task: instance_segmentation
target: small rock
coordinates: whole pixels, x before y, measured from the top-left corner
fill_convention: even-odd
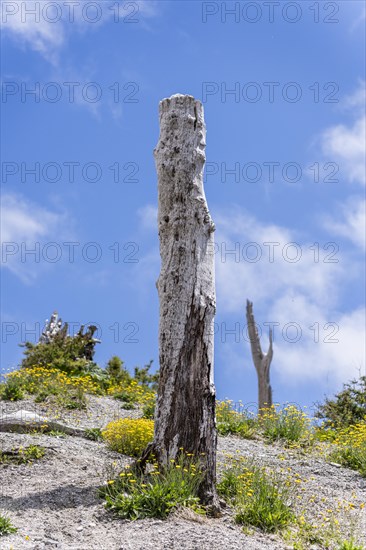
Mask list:
[[[47,538],[45,539],[44,540],[44,544],[47,545],[58,546],[59,542],[53,539]]]
[[[76,531],[80,532],[85,528],[82,526],[78,526],[76,529]]]
[[[340,468],[341,468],[341,465],[337,463],[333,462],[329,462],[329,464],[335,467]]]

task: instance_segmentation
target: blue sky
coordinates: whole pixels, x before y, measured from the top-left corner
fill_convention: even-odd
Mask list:
[[[103,366],[111,356],[118,353],[129,369],[153,359],[158,364],[158,299],[155,284],[159,271],[159,246],[156,221],[157,183],[153,152],[158,139],[158,101],[175,93],[188,93],[203,101],[207,128],[206,195],[215,224],[217,308],[215,344],[215,377],[218,397],[251,403],[256,400],[256,379],[246,335],[245,301],[252,300],[264,348],[268,346],[268,324],[274,324],[274,356],[272,369],[274,400],[308,405],[340,389],[343,383],[365,371],[365,168],[365,91],[365,10],[363,2],[201,2],[197,1],[71,2],[2,2],[2,265],[1,269],[2,319],[1,372],[19,365],[22,353],[19,343],[34,336],[54,309],[69,323],[97,323],[101,340],[95,359]]]

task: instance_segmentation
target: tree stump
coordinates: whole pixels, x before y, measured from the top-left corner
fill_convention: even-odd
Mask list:
[[[203,187],[203,168],[205,161],[206,132],[202,104],[189,95],[175,95],[160,102],[160,136],[158,144],[154,152],[158,177],[158,226],[160,242],[161,270],[157,284],[160,306],[159,345],[160,375],[155,422],[154,439],[141,458],[142,465],[153,452],[160,466],[165,467],[183,452],[192,453],[201,461],[204,476],[199,495],[202,501],[209,506],[213,514],[217,514],[220,508],[215,486],[216,480],[216,457],[217,435],[215,423],[215,389],[213,377],[213,324],[216,306],[214,268],[214,225],[208,209]]]

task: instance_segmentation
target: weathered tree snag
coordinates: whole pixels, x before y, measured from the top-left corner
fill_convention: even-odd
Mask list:
[[[155,422],[154,439],[141,458],[142,467],[152,452],[163,467],[180,455],[182,451],[192,453],[200,459],[205,477],[200,488],[200,499],[210,507],[213,514],[217,514],[220,508],[215,486],[216,480],[216,456],[217,436],[215,422],[215,388],[213,378],[213,323],[215,311],[215,284],[214,275],[213,234],[215,227],[208,209],[203,187],[203,168],[205,161],[205,127],[202,104],[189,95],[175,95],[160,102],[160,139],[154,152],[158,176],[158,225],[160,241],[161,270],[157,285],[160,303],[159,347],[160,365],[160,375]]]
[[[270,366],[273,356],[273,342],[272,329],[269,329],[269,348],[267,354],[263,354],[261,347],[260,340],[254,318],[253,309],[253,303],[247,300],[246,311],[248,330],[254,364],[257,372],[258,382],[258,405],[259,413],[263,412],[264,409],[272,406],[272,389],[270,383]]]

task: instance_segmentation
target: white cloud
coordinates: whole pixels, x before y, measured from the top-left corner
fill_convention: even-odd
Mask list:
[[[311,295],[312,299],[327,307],[337,300],[337,280],[344,271],[341,262],[324,262],[324,252],[320,247],[318,260],[317,250],[313,248],[314,243],[307,242],[289,229],[271,224],[262,224],[252,216],[237,210],[223,215],[214,214],[217,228],[215,239],[220,248],[216,255],[217,292],[221,309],[228,313],[238,311],[248,298],[256,303],[271,300],[285,289],[295,292],[301,292]],[[259,254],[257,262],[249,261]],[[236,249],[236,256],[227,252]],[[328,260],[337,260],[336,253],[333,258],[329,256]],[[271,248],[273,256],[269,257]],[[327,253],[333,252],[331,247]],[[277,243],[271,246],[267,243]],[[298,262],[293,261],[297,256]],[[253,246],[247,243],[255,243]]]
[[[60,238],[65,241],[70,240],[66,229],[69,225],[65,215],[49,211],[49,210],[29,201],[20,195],[7,193],[1,196],[1,236],[2,256],[1,261],[2,267],[8,269],[26,283],[31,283],[45,266],[50,266],[54,264],[41,261],[42,245],[47,242],[60,242]],[[26,254],[26,250],[36,250],[36,255]]]
[[[143,23],[144,19],[156,17],[158,9],[158,3],[154,0],[137,0],[128,3],[123,2],[116,9],[116,3],[108,0],[98,0],[94,2],[88,2],[84,1],[75,3],[55,2],[44,3],[37,0],[13,0],[2,5],[1,25],[4,32],[10,36],[22,47],[26,46],[41,54],[45,59],[54,65],[58,65],[59,55],[67,41],[68,35],[72,32],[84,32],[95,29],[106,23],[115,23],[119,25]]]
[[[349,126],[341,124],[330,128],[324,132],[322,144],[324,154],[328,155],[332,158],[336,158],[339,163],[341,163],[341,168],[351,182],[356,182],[365,183],[365,133],[366,127],[365,122],[366,120],[364,116],[355,121],[353,125]]]
[[[148,204],[143,207],[139,208],[137,212],[139,219],[140,226],[144,229],[151,230],[157,230],[157,220],[158,210],[156,205]]]
[[[323,133],[321,137],[321,144],[323,153],[333,160],[337,161],[340,165],[341,170],[349,181],[365,184],[366,180],[365,175],[365,164],[366,156],[365,147],[366,119],[364,114],[365,94],[365,83],[361,82],[355,92],[346,98],[343,103],[343,107],[352,111],[354,120],[349,124],[340,124],[329,127]]]
[[[263,348],[267,347],[266,329],[262,322],[275,322],[280,324],[275,327],[275,353],[273,368],[282,383],[289,385],[311,380],[324,381],[330,376],[339,383],[357,375],[357,369],[364,366],[365,333],[364,309],[356,307],[353,311],[338,311],[345,283],[360,276],[360,272],[343,252],[342,260],[337,263],[325,263],[321,248],[318,262],[316,256],[316,250],[310,248],[312,244],[300,239],[293,231],[283,227],[262,223],[253,217],[237,210],[222,215],[214,214],[217,227],[216,243],[226,243],[216,257],[217,307],[220,316],[237,315],[242,328],[245,323],[245,302],[247,298],[253,301],[257,320],[263,330]],[[302,255],[298,262],[292,263],[284,259],[287,243],[297,242]],[[257,243],[257,248],[251,248],[252,258],[256,249],[262,251],[262,257],[256,264],[246,261],[250,254],[250,249],[244,246],[250,242]],[[274,262],[269,262],[269,249],[263,242],[280,242],[274,249]],[[297,328],[287,323],[296,323],[300,330],[300,338],[295,344],[289,341],[296,339]],[[235,250],[235,242],[240,255],[225,254],[225,250]],[[293,247],[287,249],[290,259],[297,250]],[[339,342],[331,342],[333,331],[337,333],[332,338],[338,338]],[[247,342],[247,357],[250,357],[250,350]],[[336,254],[328,259],[338,259]],[[318,332],[319,342],[314,341]],[[228,343],[224,351],[228,354]],[[234,323],[231,316],[230,327]]]
[[[309,302],[308,296],[300,295],[293,297],[284,295],[274,303],[270,313],[271,319],[275,319],[281,324],[275,330],[275,351],[273,365],[273,370],[281,383],[295,384],[301,381],[315,381],[320,382],[330,378],[334,387],[350,379],[358,376],[361,368],[361,373],[365,373],[365,334],[366,310],[361,307],[343,314],[330,313],[320,308],[314,303]],[[291,321],[296,322],[300,328],[298,341],[291,343],[286,340],[296,339],[296,333],[287,332],[283,328]]]
[[[58,52],[64,44],[65,38],[65,30],[62,20],[52,23],[46,19],[52,18],[51,13],[45,17],[42,14],[42,3],[34,1],[17,1],[7,3],[8,7],[3,3],[1,26],[4,32],[7,33],[22,46],[28,46],[42,55],[51,63],[56,64],[58,59]],[[31,15],[32,10],[36,12],[36,15]]]
[[[325,218],[324,223],[325,228],[334,235],[342,236],[348,239],[363,250],[366,250],[366,200],[362,197],[354,196],[349,198],[345,204],[338,205],[337,217],[334,216]]]

